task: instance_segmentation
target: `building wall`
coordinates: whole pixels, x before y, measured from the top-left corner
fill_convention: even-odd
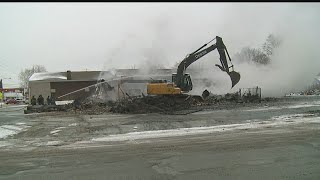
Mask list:
[[[71,71],[71,80],[86,80],[90,81],[92,80],[96,80],[98,79],[101,72],[102,71],[75,71]],[[66,75],[67,77],[67,72]]]
[[[45,100],[47,97],[47,96],[51,95],[50,88],[50,82],[40,81],[32,81],[34,82],[29,82],[29,99],[31,99],[33,95],[34,96],[36,97],[34,98],[39,98],[37,97],[41,94]],[[31,103],[31,101],[28,102]]]
[[[90,92],[85,89],[75,93],[69,95],[58,99],[58,97],[75,91],[89,86],[98,83],[95,81],[64,81],[60,82],[51,82],[50,84],[52,92],[52,96],[57,100],[73,100],[80,97],[86,97],[90,95]]]

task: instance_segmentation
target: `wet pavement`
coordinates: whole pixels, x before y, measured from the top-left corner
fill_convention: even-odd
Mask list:
[[[277,104],[265,103],[256,108],[252,107],[244,107],[228,110],[205,110],[187,115],[169,115],[151,114],[129,115],[116,114],[86,115],[67,113],[45,113],[24,115],[21,107],[0,108],[0,132],[9,129],[13,133],[0,138],[0,178],[9,179],[100,179],[110,177],[107,179],[212,179],[320,179],[320,157],[320,130],[320,97],[303,97],[291,99]]]

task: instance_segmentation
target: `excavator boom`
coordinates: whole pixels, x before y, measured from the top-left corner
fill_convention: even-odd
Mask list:
[[[229,75],[232,83],[232,89],[240,80],[240,74],[234,70],[231,60],[225,45],[224,44],[221,37],[216,36],[216,43],[206,48],[205,48],[212,40],[202,46],[182,60],[177,69],[177,73],[172,75],[172,84],[166,83],[157,83],[159,84],[152,83],[148,84],[147,90],[149,94],[155,95],[178,94],[189,92],[193,87],[190,75],[185,73],[187,68],[193,63],[210,52],[216,49],[218,50],[220,57],[220,61],[221,65],[216,64],[216,66]],[[231,64],[230,68],[229,66],[227,60],[227,56]]]
[[[232,65],[231,59],[226,48],[226,47],[223,42],[221,37],[217,36],[216,37],[216,43],[205,49],[203,49],[208,43],[205,44],[185,58],[179,65],[177,71],[175,82],[177,86],[178,87],[185,91],[188,91],[188,89],[184,83],[184,75],[187,68],[190,65],[196,61],[210,52],[216,49],[218,50],[220,57],[220,61],[221,65],[216,64],[216,66],[220,68],[223,72],[224,71],[230,76],[232,84],[232,89],[240,80],[240,75],[239,73],[234,71],[233,69],[233,65],[229,67],[228,65],[227,58],[226,54],[227,54],[230,62]],[[230,68],[232,68],[232,71],[230,71]],[[188,88],[191,89],[193,88]]]

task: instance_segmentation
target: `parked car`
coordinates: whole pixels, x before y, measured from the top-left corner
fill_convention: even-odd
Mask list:
[[[17,103],[26,103],[26,100],[21,98],[16,98]]]
[[[17,104],[17,100],[13,99],[7,99],[6,102],[6,104]]]

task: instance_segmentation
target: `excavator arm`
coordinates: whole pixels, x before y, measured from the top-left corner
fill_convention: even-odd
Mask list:
[[[221,37],[217,36],[216,37],[216,43],[204,49],[203,48],[207,46],[207,44],[214,40],[214,39],[209,42],[205,44],[195,51],[187,56],[179,65],[177,71],[177,73],[175,79],[175,84],[184,91],[184,77],[187,67],[196,61],[210,52],[216,49],[218,50],[220,57],[220,59],[221,65],[216,64],[216,66],[220,68],[221,70],[225,72],[230,76],[232,83],[232,87],[233,87],[238,83],[240,79],[240,75],[239,73],[234,71],[233,68],[233,64],[229,68],[226,55],[226,53],[228,57],[231,64],[232,64],[230,56],[229,55],[225,45],[224,44]],[[230,68],[232,68],[232,71],[230,71]]]

